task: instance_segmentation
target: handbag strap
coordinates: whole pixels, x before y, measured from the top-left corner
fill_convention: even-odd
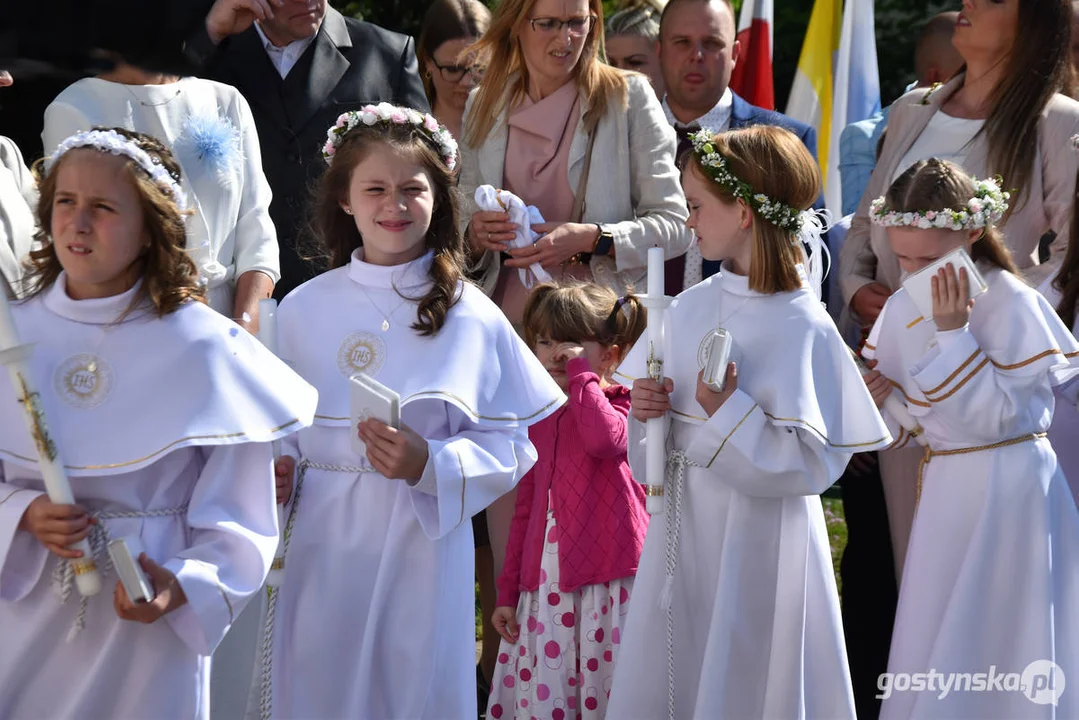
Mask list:
[[[571,213],[571,221],[578,223],[582,221],[585,210],[585,195],[587,188],[593,148],[596,134],[596,128],[593,128],[592,132],[589,133],[584,163],[576,192],[574,197],[574,201]]]

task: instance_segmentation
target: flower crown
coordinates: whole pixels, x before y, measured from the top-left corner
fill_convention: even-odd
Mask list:
[[[887,208],[885,197],[879,197],[872,202],[869,214],[873,223],[882,227],[913,227],[921,229],[946,229],[956,231],[984,228],[999,221],[1007,211],[1010,194],[1000,189],[1000,178],[995,179],[974,180],[975,191],[973,197],[967,201],[963,209],[957,210],[949,208],[916,212],[897,212]]]
[[[327,132],[327,140],[322,149],[322,155],[329,165],[341,143],[351,130],[360,125],[373,126],[380,123],[411,126],[420,131],[439,153],[448,170],[452,170],[456,167],[458,146],[452,135],[431,114],[423,114],[411,108],[395,106],[385,102],[375,105],[365,105],[360,110],[346,112],[339,116],[336,122]]]
[[[690,135],[694,153],[706,175],[723,187],[735,197],[744,201],[758,214],[766,220],[784,230],[795,233],[802,229],[802,211],[789,205],[776,201],[761,193],[755,193],[752,187],[731,172],[727,160],[718,153],[712,141],[716,134],[706,128]]]
[[[177,179],[163,166],[158,158],[152,157],[133,140],[113,130],[91,130],[77,133],[65,139],[45,161],[46,172],[53,168],[62,156],[72,149],[88,147],[111,154],[126,156],[138,164],[150,177],[155,183],[163,187],[170,194],[181,211],[187,208],[186,196]]]

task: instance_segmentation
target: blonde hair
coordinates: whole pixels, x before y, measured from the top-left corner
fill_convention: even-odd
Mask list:
[[[150,241],[145,253],[136,261],[141,265],[139,274],[144,280],[124,315],[148,299],[158,316],[170,314],[190,300],[205,301],[205,291],[199,281],[197,268],[186,251],[186,233],[183,213],[168,189],[154,181],[136,161],[125,159],[125,166],[138,196],[143,215],[144,226]],[[63,269],[52,241],[52,213],[59,171],[66,159],[65,154],[46,173],[42,160],[34,166],[40,191],[37,212],[39,230],[35,238],[40,246],[29,253],[27,283],[30,297],[41,294],[54,284]],[[171,153],[160,141],[149,135],[120,128],[95,127],[94,130],[112,130],[133,141],[153,159],[161,164],[179,184],[181,177],[180,166]],[[78,150],[100,152],[90,146]]]
[[[647,313],[638,297],[632,293],[620,298],[608,287],[591,282],[569,280],[542,284],[535,287],[527,299],[523,316],[524,336],[527,344],[534,349],[540,338],[561,341],[579,342],[593,340],[606,347],[619,346],[619,359],[623,358],[645,329]]]
[[[496,9],[488,32],[465,52],[475,52],[479,64],[488,68],[476,92],[464,136],[465,144],[473,148],[479,147],[487,138],[494,126],[496,118],[521,103],[528,86],[528,72],[518,39],[522,32],[531,31],[529,13],[536,0],[503,0]],[[589,0],[590,11],[596,18],[582,50],[581,57],[575,69],[576,84],[589,102],[583,121],[585,132],[593,131],[613,101],[625,107],[628,95],[626,81],[623,72],[605,64],[602,54],[604,39],[602,0]],[[517,79],[510,82],[516,72]]]
[[[805,210],[813,206],[820,193],[820,179],[818,165],[801,141],[792,133],[780,127],[762,125],[716,134],[712,140],[715,150],[727,161],[730,172],[758,193],[764,194],[774,202],[784,203],[798,210]],[[776,226],[747,205],[755,218],[752,226],[753,242],[748,285],[754,291],[769,294],[797,290],[802,284],[797,266],[804,261],[801,245],[794,233]],[[690,153],[686,169],[696,173],[713,195],[723,202],[733,204],[737,200],[725,187],[710,179],[703,170],[695,153]]]

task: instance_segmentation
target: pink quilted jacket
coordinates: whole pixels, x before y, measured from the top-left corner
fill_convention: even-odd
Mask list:
[[[587,358],[576,358],[567,363],[569,402],[553,415],[530,427],[529,435],[538,452],[538,462],[520,482],[503,571],[498,580],[498,605],[516,607],[521,592],[538,590],[549,494],[558,529],[559,586],[564,591],[572,591],[582,586],[635,575],[648,526],[643,487],[633,479],[627,459],[627,418],[630,407],[629,390],[616,384],[601,390],[598,376],[591,371]]]

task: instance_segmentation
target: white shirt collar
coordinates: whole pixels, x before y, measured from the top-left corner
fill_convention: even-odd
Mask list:
[[[284,47],[277,47],[265,35],[258,22],[254,22],[255,28],[261,39],[264,48],[274,66],[278,71],[283,80],[286,77],[307,48],[314,40],[318,33],[303,39],[294,41]]]
[[[724,131],[729,130],[733,106],[733,94],[728,86],[724,91],[716,105],[704,115],[685,125],[680,122],[675,118],[666,101],[666,96],[662,102],[662,107],[667,120],[674,127],[682,127],[694,124],[716,131]]]

